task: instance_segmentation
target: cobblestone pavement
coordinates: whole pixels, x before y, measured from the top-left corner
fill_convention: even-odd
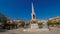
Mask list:
[[[1,32],[0,34],[60,34],[60,28],[53,28],[52,30],[48,31],[40,31],[28,32],[25,31],[24,33],[23,28],[18,28],[20,29],[9,30],[5,32]]]

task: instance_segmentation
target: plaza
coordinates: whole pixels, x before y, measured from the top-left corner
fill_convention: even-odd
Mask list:
[[[10,12],[8,13],[9,14],[8,16],[9,16],[9,17],[6,16],[2,14],[0,14],[1,15],[1,18],[0,18],[0,29],[1,31],[0,31],[0,34],[60,34],[60,16],[59,16],[60,12],[57,13],[58,10],[56,11],[56,13],[53,15],[53,13],[55,12],[56,9],[55,9],[55,7],[54,8],[55,10],[53,10],[53,8],[52,8],[54,6],[50,7],[50,3],[49,3],[49,8],[47,2],[50,2],[48,1],[46,2],[46,1],[43,2],[43,1],[42,2],[41,1],[38,1],[39,2],[35,1],[35,0],[31,1],[31,2],[29,1],[29,2],[27,1],[24,2],[24,5],[23,5],[23,3],[21,2],[21,4],[19,2],[22,1],[20,0],[17,4],[15,3],[17,6],[14,5],[14,7],[12,6],[14,8],[11,10],[11,9],[6,9],[12,12],[11,13]],[[13,17],[13,19],[11,19],[9,17],[11,17],[12,18]],[[50,11],[50,8],[52,9],[52,10]],[[13,12],[13,11],[17,11],[17,12]],[[16,17],[16,19],[14,19],[14,17]],[[55,16],[58,16],[58,17],[55,17]],[[23,18],[23,19],[20,19],[20,18]],[[53,3],[51,3],[53,5]],[[50,12],[52,12],[51,14]],[[10,14],[11,16],[9,16]],[[28,5],[27,2],[28,2]],[[56,5],[56,2],[55,2]],[[12,3],[13,6],[13,3]],[[5,6],[6,4],[4,5]],[[23,6],[21,7],[21,6]],[[20,7],[18,8],[18,7]],[[14,10],[14,9],[16,9]],[[30,10],[30,9],[32,9]],[[27,11],[25,12],[25,11]],[[2,12],[2,13],[4,13]],[[17,12],[19,12],[17,13]],[[41,14],[43,14],[41,15]],[[14,15],[16,15],[14,16]],[[54,15],[56,15],[54,16]],[[2,16],[4,16],[2,17]],[[52,18],[52,17],[54,17]],[[30,2],[30,3],[29,3]],[[41,2],[41,3],[40,2]],[[19,4],[18,3],[19,3]],[[60,4],[59,5],[60,5]],[[10,5],[9,5],[10,6]],[[54,5],[55,6],[55,5]],[[23,7],[24,6],[24,7]],[[48,8],[47,8],[48,7]],[[59,8],[58,8],[59,9]],[[37,10],[38,9],[38,10]],[[52,11],[53,10],[53,11]],[[42,12],[43,11],[43,12]],[[50,12],[49,11],[50,11]],[[31,12],[31,13],[30,13]],[[15,14],[14,14],[15,13]]]
[[[60,28],[53,27],[52,26],[50,31],[45,31],[39,30],[41,31],[32,31],[34,32],[30,31],[23,31],[23,28],[16,29],[12,30],[9,30],[5,32],[1,32],[0,34],[60,34]]]

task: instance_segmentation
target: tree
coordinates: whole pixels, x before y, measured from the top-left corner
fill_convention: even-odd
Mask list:
[[[0,14],[0,22],[2,23],[6,23],[7,20],[5,15],[1,13]]]
[[[1,22],[3,26],[2,26],[5,30],[5,28],[7,24],[7,19],[5,15],[1,13],[0,14],[0,24]]]
[[[23,27],[24,27],[25,23],[25,21],[23,20],[20,21],[20,26]]]
[[[52,25],[51,26],[57,25],[57,23],[56,19],[51,19],[53,20],[48,20],[47,24],[48,22],[48,26]]]

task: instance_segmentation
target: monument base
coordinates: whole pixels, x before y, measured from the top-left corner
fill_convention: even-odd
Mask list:
[[[39,29],[38,24],[31,24],[31,27],[26,29],[23,29],[23,31],[49,31],[49,29],[47,28],[43,28]]]
[[[32,32],[39,31],[49,31],[49,29],[45,28],[47,29],[23,29],[23,31],[27,31],[31,32],[34,31]]]
[[[39,29],[38,24],[31,24],[31,27],[29,28],[34,29],[38,29],[38,27]]]

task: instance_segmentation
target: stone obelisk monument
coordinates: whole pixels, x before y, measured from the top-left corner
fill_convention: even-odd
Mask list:
[[[36,15],[34,11],[34,7],[32,2],[32,9],[31,18],[32,16],[31,20],[30,27],[26,29],[22,30],[25,31],[39,31],[44,30],[48,30],[48,28],[46,28],[47,25],[45,21],[44,25],[42,29],[39,29],[36,19]]]
[[[36,23],[36,15],[34,11],[34,7],[32,2],[32,14],[31,12],[32,20],[33,22],[31,23]]]
[[[32,20],[31,25],[31,29],[37,29],[38,27],[38,25],[36,21],[36,15],[34,11],[34,7],[32,2],[32,13],[31,14],[32,18],[31,22]]]

